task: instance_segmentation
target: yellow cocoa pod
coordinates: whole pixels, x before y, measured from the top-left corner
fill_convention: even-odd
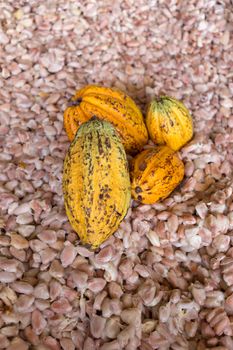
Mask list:
[[[193,134],[193,124],[191,116],[188,110],[183,103],[174,98],[166,96],[161,96],[151,102],[148,107],[146,118],[146,123],[149,133],[151,139],[154,143],[159,145],[164,144],[168,145],[172,150],[178,150],[184,145],[192,138]]]
[[[80,90],[78,90],[71,100],[70,106],[65,109],[64,116],[64,126],[67,134],[70,140],[73,140],[77,130],[81,124],[94,116],[111,122],[116,128],[121,138],[123,144],[127,152],[132,153],[141,149],[148,141],[148,133],[140,110],[131,98],[124,93],[117,89],[92,85],[89,85]]]
[[[130,182],[128,166],[125,150],[115,129],[111,123],[93,117],[90,121],[83,123],[77,132],[74,140],[70,146],[64,162],[63,177],[63,188],[65,208],[67,215],[72,227],[78,234],[83,243],[91,245],[92,248],[96,248],[112,234],[116,231],[120,223],[126,214],[130,203]]]
[[[167,146],[157,146],[157,147],[145,150],[140,153],[132,160],[131,167],[131,179],[132,197],[137,200],[145,204],[152,204],[167,197],[176,187],[182,180],[184,175],[184,164],[175,152]]]

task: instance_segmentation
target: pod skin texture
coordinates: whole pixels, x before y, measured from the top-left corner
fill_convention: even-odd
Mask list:
[[[183,103],[173,98],[166,96],[161,96],[150,103],[148,107],[146,118],[146,123],[151,140],[156,144],[160,145],[165,144],[174,150],[178,150],[188,142],[192,138],[193,134],[193,124],[191,116],[188,110]]]
[[[184,176],[184,165],[176,153],[167,146],[157,146],[155,148],[144,150],[134,158],[131,164],[131,179],[132,197],[144,204],[152,204],[167,197],[177,186],[182,180]]]
[[[92,85],[88,85],[82,89],[77,91],[71,100],[70,106],[65,109],[64,116],[64,126],[67,134],[71,142],[73,140],[77,130],[82,123],[88,120],[95,115],[96,116],[101,119],[107,120],[115,126],[121,138],[123,144],[127,152],[132,153],[136,152],[142,148],[148,141],[148,133],[140,110],[131,98],[124,93],[117,89]]]
[[[116,231],[120,223],[126,215],[130,202],[130,182],[127,159],[124,148],[117,133],[111,123],[97,119],[91,119],[80,127],[69,149],[64,161],[63,180],[63,188],[65,208],[67,215],[72,227],[78,234],[82,242],[96,248],[112,234]]]

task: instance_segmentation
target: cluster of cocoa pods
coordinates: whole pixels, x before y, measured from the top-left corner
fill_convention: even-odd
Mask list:
[[[76,92],[64,113],[64,127],[71,143],[64,162],[63,183],[64,200],[67,215],[73,228],[78,234],[82,242],[89,244],[95,249],[116,230],[129,209],[131,195],[136,200],[145,204],[152,204],[167,197],[183,179],[184,173],[184,165],[177,152],[183,146],[193,137],[193,126],[192,119],[188,110],[183,103],[169,96],[162,96],[153,100],[148,107],[145,119],[135,102],[126,94],[118,89],[89,85]],[[150,137],[154,145],[143,150]],[[130,168],[128,165],[127,154],[131,155]]]

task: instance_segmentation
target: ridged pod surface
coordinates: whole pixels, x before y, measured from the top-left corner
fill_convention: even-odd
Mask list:
[[[131,167],[131,179],[132,197],[137,200],[145,204],[152,204],[167,197],[176,187],[181,181],[184,175],[184,164],[173,150],[166,146],[157,146],[157,147],[145,150],[140,153],[132,160]]]
[[[188,110],[183,103],[173,98],[166,96],[161,96],[150,103],[148,107],[146,118],[146,123],[149,133],[150,137],[155,144],[165,144],[174,150],[178,150],[184,145],[192,138],[193,134],[193,124],[191,116]]]
[[[124,93],[117,89],[92,85],[89,85],[82,89],[77,91],[71,100],[70,106],[65,109],[64,116],[64,126],[67,134],[70,140],[73,140],[77,130],[81,124],[94,116],[96,116],[101,119],[107,120],[113,124],[116,128],[121,137],[124,146],[127,152],[133,153],[141,149],[148,141],[148,133],[140,110],[132,99]]]
[[[130,203],[130,181],[127,160],[125,150],[115,129],[109,122],[96,119],[91,119],[80,127],[76,135],[74,140],[70,146],[64,162],[63,179],[63,188],[65,207],[67,215],[72,227],[78,234],[82,242],[90,245],[95,249],[112,234],[116,231],[120,223],[126,214]]]

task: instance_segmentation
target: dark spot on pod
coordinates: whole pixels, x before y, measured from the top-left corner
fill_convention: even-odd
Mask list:
[[[144,171],[145,170],[147,166],[146,162],[144,162],[139,165],[139,170]]]
[[[135,189],[136,194],[137,193],[141,193],[142,191],[142,190],[138,185]]]
[[[169,119],[171,127],[172,126],[173,128],[174,124],[174,123],[172,119]]]
[[[75,106],[79,106],[82,101],[82,98],[79,98],[74,101],[72,100],[68,102],[68,107]]]
[[[103,194],[99,194],[99,199],[103,199]]]
[[[170,175],[171,176],[168,175],[163,178],[164,181],[168,181],[172,180],[172,176]]]
[[[99,118],[95,115],[94,115],[89,119],[92,120],[98,120]]]
[[[111,145],[110,140],[111,139],[107,138],[106,137],[105,144],[107,148],[111,148]]]
[[[103,154],[104,150],[103,152],[103,148],[100,135],[98,131],[97,133],[98,143],[98,150],[100,155]]]
[[[140,196],[137,196],[138,201],[141,201],[142,200],[142,196],[138,195]]]

